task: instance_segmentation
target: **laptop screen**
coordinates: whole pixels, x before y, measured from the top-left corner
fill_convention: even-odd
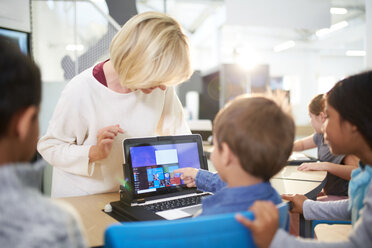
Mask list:
[[[201,139],[199,135],[186,135],[184,136],[171,136],[148,138],[128,139],[124,141],[125,154],[126,160],[130,170],[126,173],[132,173],[130,175],[135,195],[144,195],[148,196],[160,193],[174,192],[175,189],[181,189],[186,187],[180,177],[180,174],[174,172],[176,169],[188,167],[192,167],[198,169],[206,169],[204,163],[201,143]]]

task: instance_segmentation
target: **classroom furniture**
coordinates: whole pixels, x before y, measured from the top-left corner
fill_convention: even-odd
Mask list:
[[[213,150],[213,146],[212,144],[208,144],[204,143],[203,146],[204,153],[208,160],[210,159],[211,154]]]
[[[319,241],[330,242],[338,242],[347,241],[349,235],[352,230],[352,225],[350,224],[335,224],[331,225],[327,224],[320,224],[316,226],[314,230],[316,237]]]
[[[156,221],[136,222],[110,225],[105,233],[105,248],[143,247],[177,247],[181,248],[198,247],[256,247],[249,230],[236,221],[234,212],[233,213],[223,214],[169,221],[164,220],[160,221]],[[287,230],[288,218],[288,204],[284,203],[278,205],[280,217],[280,227]],[[253,219],[253,212],[246,211],[242,213],[246,218]]]
[[[77,211],[80,216],[89,247],[102,246],[103,244],[104,230],[110,225],[117,222],[116,220],[108,215],[102,211],[107,203],[120,200],[118,191],[114,193],[108,193],[77,197],[57,198],[53,199],[53,200],[66,202],[73,206]]]
[[[337,224],[338,225],[351,225],[351,221],[347,220],[312,220],[312,223],[313,237],[315,237],[315,229],[318,225],[325,224],[329,226]]]
[[[318,161],[317,158],[312,157],[301,152],[292,152],[292,153],[288,159],[288,165],[301,165],[303,163],[316,162]]]
[[[233,214],[222,214],[218,215],[169,221],[164,220],[156,221],[136,222],[119,224],[108,227],[105,233],[105,248],[143,247],[176,247],[180,248],[197,247],[256,247],[249,230],[236,221]],[[244,216],[253,220],[253,212],[244,212]]]
[[[310,199],[315,200],[318,194],[322,189],[326,183],[325,179],[327,174],[326,171],[297,171],[298,166],[289,165],[284,167],[279,173],[274,176],[272,180],[270,180],[274,188],[281,194],[302,194],[306,196]],[[300,228],[299,232],[300,236],[309,238],[313,237],[313,228],[311,220],[305,220],[302,214],[300,216]]]
[[[77,197],[59,198],[55,200],[67,202],[75,208],[80,215],[87,237],[89,246],[99,246],[103,245],[104,230],[110,225],[117,222],[116,220],[102,211],[107,203],[119,200],[119,192],[115,193],[109,193]],[[302,172],[303,179],[299,180],[293,179],[293,173],[292,175],[289,170],[282,173],[281,178],[273,178],[271,182],[274,188],[281,194],[300,194],[309,193],[314,191],[318,191],[318,189],[321,185],[321,181],[308,181],[306,176],[309,175],[309,178],[314,179],[314,173],[306,172]],[[324,172],[318,172],[325,177],[326,173]],[[311,223],[309,229],[312,233]]]
[[[270,181],[272,185],[277,191],[280,195],[285,194],[307,194],[317,188],[321,183],[322,182],[315,182],[298,180],[294,180],[280,179],[274,178],[270,180]]]
[[[325,179],[327,172],[325,171],[300,171],[298,170],[298,166],[285,166],[280,172],[276,174],[273,178],[278,179],[296,180],[301,181],[306,181],[321,182]]]

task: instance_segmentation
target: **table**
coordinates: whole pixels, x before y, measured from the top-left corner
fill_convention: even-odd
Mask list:
[[[59,198],[54,200],[66,202],[73,206],[76,209],[80,216],[87,236],[89,246],[99,246],[103,245],[104,239],[104,231],[110,224],[117,223],[117,221],[102,211],[102,210],[107,203],[119,200],[119,193],[108,193],[106,194],[101,194],[77,197]],[[270,181],[275,189],[281,194],[303,194],[311,192],[320,185],[326,174],[325,172],[297,172],[297,166],[287,166],[273,178]]]
[[[270,181],[273,187],[277,190],[280,195],[283,194],[307,194],[318,187],[321,183],[319,182],[295,180],[280,179],[274,178],[270,180]]]
[[[291,180],[308,181],[321,182],[325,179],[326,175],[326,171],[299,171],[297,170],[299,166],[293,166],[289,165],[291,166],[285,166],[280,172],[276,174],[273,178],[280,179],[287,179]]]
[[[306,195],[310,199],[315,199],[324,186],[325,182],[324,180],[327,174],[326,171],[297,171],[298,166],[291,165],[289,166],[285,166],[280,172],[275,175],[271,181],[274,188],[281,194],[302,194]],[[309,220],[305,220],[302,214],[300,214],[300,236],[310,238],[312,237],[312,222]]]
[[[66,202],[73,206],[77,211],[81,218],[85,233],[87,237],[88,244],[90,247],[97,246],[102,246],[104,242],[104,232],[107,227],[112,224],[117,222],[116,220],[103,212],[102,210],[106,204],[115,201],[119,201],[119,193],[108,193],[106,194],[101,194],[85,196],[77,197],[58,198],[53,200],[61,201]]]
[[[336,242],[347,241],[350,233],[352,229],[352,225],[348,224],[335,224],[331,225],[327,224],[318,224],[314,229],[317,239],[321,241],[330,242]]]

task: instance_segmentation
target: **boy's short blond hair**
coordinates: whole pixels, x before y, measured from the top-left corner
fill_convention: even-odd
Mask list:
[[[146,12],[132,17],[115,36],[112,41],[110,47],[110,55],[114,68],[118,74],[121,84],[130,89],[142,89],[154,87],[161,85],[169,86],[178,84],[188,80],[192,74],[187,37],[182,31],[180,24],[172,18],[164,14],[155,12]]]
[[[294,139],[295,126],[292,117],[281,108],[277,103],[265,97],[240,97],[227,104],[217,115],[214,121],[213,130],[219,150],[221,148],[221,144],[226,143],[231,150],[238,158],[244,170],[251,175],[261,178],[265,181],[267,181],[285,166],[292,150]]]

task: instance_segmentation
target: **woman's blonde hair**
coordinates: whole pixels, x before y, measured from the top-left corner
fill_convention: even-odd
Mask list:
[[[190,62],[189,49],[187,38],[183,32],[179,23],[172,18],[164,14],[155,12],[146,12],[132,17],[115,36],[112,41],[110,47],[110,55],[114,68],[118,74],[121,84],[129,89],[148,88],[163,85],[167,86],[181,83],[189,79],[192,73]]]

